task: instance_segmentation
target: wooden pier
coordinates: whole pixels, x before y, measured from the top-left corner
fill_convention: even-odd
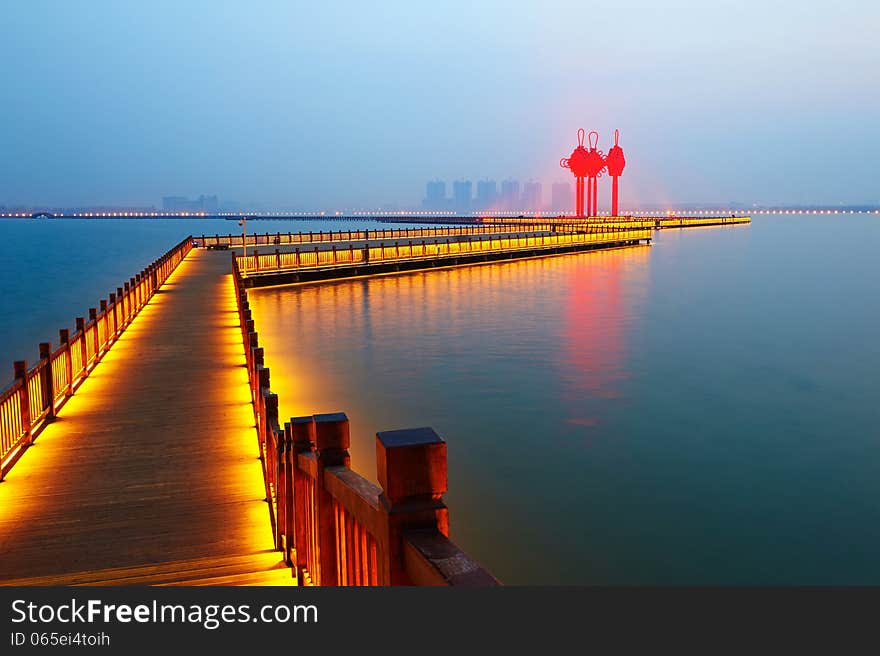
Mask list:
[[[506,232],[498,234],[464,234],[431,239],[358,242],[340,246],[333,242],[329,248],[310,244],[309,248],[296,248],[292,251],[277,249],[272,253],[235,257],[245,287],[268,286],[337,278],[380,274],[449,266],[458,266],[496,261],[629,246],[651,243],[651,230],[601,226],[566,232]]]
[[[647,228],[655,230],[704,226],[724,226],[743,225],[751,222],[751,217],[747,215],[717,216],[688,216],[667,215],[663,216],[603,216],[578,219],[571,217],[560,217],[556,218],[540,217],[529,219],[521,217],[484,217],[479,220],[481,225],[497,227],[505,225],[516,226],[520,229],[527,229],[530,222],[536,225],[551,225],[562,231],[576,231],[602,226],[624,228]]]
[[[643,217],[624,216],[620,217],[594,217],[583,219],[568,217],[549,218],[545,217],[484,217],[460,219],[468,223],[444,224],[409,228],[292,232],[269,232],[245,234],[227,234],[201,235],[194,238],[199,247],[215,248],[258,247],[262,246],[273,247],[293,245],[370,241],[398,242],[419,241],[424,239],[522,232],[542,232],[551,233],[582,232],[604,228],[642,229],[682,228],[696,226],[737,225],[750,223],[750,216],[718,216],[684,217],[673,216]],[[420,219],[406,218],[399,222],[431,224],[433,220],[426,218]],[[393,218],[378,217],[379,221],[393,221]]]
[[[189,239],[179,254],[183,262],[159,285],[131,303],[140,310],[117,331],[103,332],[101,321],[113,316],[113,306],[70,340],[73,354],[81,336],[98,340],[100,359],[91,350],[87,373],[54,417],[48,420],[0,485],[0,582],[20,585],[126,584],[247,585],[296,583],[294,573],[273,548],[260,463],[253,439],[253,417],[228,258],[188,250]],[[122,315],[125,296],[116,307]]]
[[[294,232],[273,232],[242,234],[207,235],[195,236],[196,246],[209,248],[219,246],[233,247],[254,246],[272,246],[331,243],[340,242],[411,240],[519,232],[525,230],[534,232],[556,230],[556,223],[524,221],[520,223],[507,223],[495,225],[481,225],[476,223],[462,226],[440,226],[413,228],[380,229]]]

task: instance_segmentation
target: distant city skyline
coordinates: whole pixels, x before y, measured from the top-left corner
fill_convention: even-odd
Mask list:
[[[420,207],[427,210],[453,210],[460,213],[491,210],[500,211],[510,211],[523,210],[542,211],[546,210],[567,211],[573,208],[572,186],[568,183],[553,183],[554,194],[548,204],[544,202],[543,184],[532,179],[521,184],[519,180],[509,179],[502,180],[499,194],[497,181],[488,179],[478,180],[475,187],[471,180],[455,180],[452,184],[452,195],[447,195],[446,181],[434,179],[425,184],[425,194]]]

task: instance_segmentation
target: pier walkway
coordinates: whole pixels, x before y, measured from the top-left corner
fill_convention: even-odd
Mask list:
[[[66,404],[0,484],[0,582],[8,584],[248,584],[293,585],[295,572],[286,566],[274,545],[266,504],[262,470],[254,437],[254,417],[228,257],[192,250],[137,315]]]

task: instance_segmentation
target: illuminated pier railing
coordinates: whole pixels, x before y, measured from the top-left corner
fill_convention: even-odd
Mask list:
[[[751,222],[751,216],[711,217],[682,217],[672,216],[670,217],[659,217],[655,218],[655,227],[664,228],[722,225],[727,225],[746,224]]]
[[[399,229],[353,230],[328,231],[257,233],[251,234],[203,235],[195,237],[198,247],[242,247],[245,242],[249,246],[265,246],[340,242],[385,240],[392,239],[417,239],[450,236],[488,234],[496,234],[511,231],[518,224],[512,221],[503,225],[485,225],[476,223],[452,227],[431,227]],[[554,229],[554,225],[547,221],[519,220],[519,224],[533,231]]]
[[[504,224],[527,227],[533,224],[548,225],[553,226],[558,231],[582,230],[584,226],[599,226],[625,228],[650,228],[657,229],[675,227],[681,227],[742,224],[751,222],[751,216],[679,216],[600,216],[577,219],[570,217],[549,218],[543,217],[531,219],[519,217],[495,217],[489,216],[480,218],[481,224],[495,225]]]
[[[255,253],[251,255],[234,257],[240,270],[247,278],[290,271],[351,268],[362,267],[352,274],[366,273],[380,265],[426,262],[437,265],[462,263],[481,257],[487,259],[561,252],[583,248],[636,244],[651,239],[651,229],[608,226],[587,226],[575,231],[560,231],[548,233],[510,233],[495,235],[464,235],[433,240],[383,242],[357,247],[350,243],[347,247],[337,248],[335,244],[329,249],[316,246],[308,250],[297,248],[293,252],[276,250],[269,254]]]
[[[82,317],[76,318],[76,331],[71,335],[68,329],[59,330],[60,344],[54,351],[49,343],[39,344],[40,361],[29,369],[25,361],[14,362],[14,383],[0,394],[0,481],[5,476],[47,422],[53,420],[63,404],[76,390],[139,312],[192,248],[192,237],[188,237],[109,295],[109,299],[100,301],[100,308],[90,308],[88,321]]]
[[[270,370],[264,366],[264,352],[258,341],[243,279],[234,258],[233,271],[242,337],[252,395],[257,436],[275,543],[302,583],[322,586],[413,585],[456,585],[495,586],[499,581],[449,540],[448,510],[441,497],[447,488],[446,444],[429,427],[377,433],[376,442],[379,487],[350,469],[349,422],[344,413],[298,417],[279,423],[278,396],[270,390]]]

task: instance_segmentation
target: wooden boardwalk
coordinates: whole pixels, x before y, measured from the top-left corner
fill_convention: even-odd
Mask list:
[[[7,584],[291,584],[295,582],[273,545],[260,463],[228,254],[193,250],[77,391],[0,485],[0,582]]]

